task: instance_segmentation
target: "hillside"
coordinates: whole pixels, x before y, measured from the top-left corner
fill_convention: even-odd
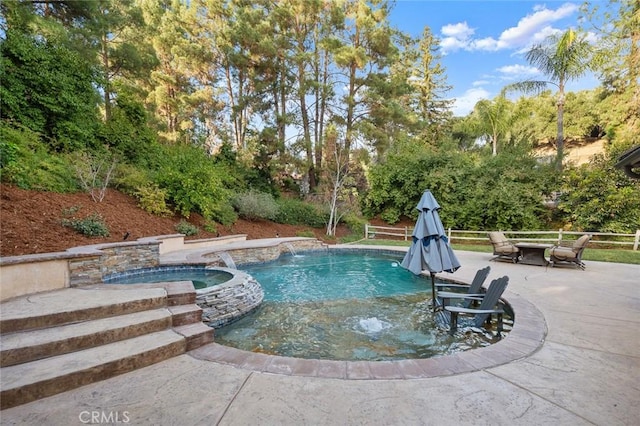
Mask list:
[[[605,139],[599,139],[594,141],[570,141],[565,144],[565,161],[577,165],[588,163],[593,155],[604,153],[605,149]],[[539,157],[554,157],[556,154],[556,147],[552,143],[539,148],[535,150],[535,155]]]
[[[187,219],[178,216],[170,217],[160,217],[150,214],[139,208],[134,198],[110,188],[101,203],[94,202],[88,193],[63,194],[47,192],[23,190],[11,185],[0,184],[0,256],[8,256],[63,251],[74,246],[122,241],[127,233],[129,240],[150,236],[172,234],[177,233],[175,226],[183,219],[199,227],[199,233],[187,239],[197,239],[236,234],[246,234],[248,239],[295,236],[302,231],[312,231],[317,238],[329,243],[335,243],[337,239],[326,237],[324,229],[315,229],[305,226],[284,225],[265,221],[252,222],[240,219],[231,226],[216,225],[215,232],[206,232],[205,221],[201,216],[195,214]],[[110,237],[87,237],[62,224],[63,220],[75,211],[73,217],[80,219],[96,214],[103,218],[110,232]],[[568,143],[566,149],[568,160],[576,164],[586,163],[593,155],[604,151],[604,140],[588,143]],[[555,147],[550,146],[537,150],[537,156],[555,155]],[[348,235],[350,230],[343,226],[337,229],[338,238]],[[385,225],[377,221],[371,222],[375,224]]]
[[[178,233],[174,227],[184,218],[178,216],[172,217],[159,217],[148,213],[138,207],[135,199],[115,190],[109,189],[103,201],[99,203],[94,202],[88,193],[61,194],[57,193],[23,190],[13,186],[0,184],[0,256],[9,256],[62,251],[75,246],[121,241],[128,232],[128,241],[143,237]],[[197,239],[236,234],[246,234],[248,239],[296,236],[299,231],[312,231],[317,238],[329,243],[336,243],[335,239],[327,238],[324,229],[315,229],[305,226],[286,225],[263,221],[252,222],[240,219],[230,227],[218,225],[215,233],[204,231],[205,220],[200,215],[192,215],[187,221],[199,227],[199,233],[189,239]],[[75,210],[74,217],[80,219],[96,214],[102,217],[110,232],[110,237],[87,237],[62,224],[62,220]],[[337,229],[337,237],[343,237],[350,232],[344,227]]]

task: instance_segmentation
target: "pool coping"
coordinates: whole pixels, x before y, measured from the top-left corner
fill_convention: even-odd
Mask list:
[[[467,350],[453,354],[421,359],[414,359],[379,361],[363,361],[329,360],[296,358],[248,351],[222,345],[214,342],[188,352],[192,357],[255,372],[293,376],[327,378],[354,380],[387,380],[428,378],[454,375],[478,371],[499,366],[530,356],[539,350],[544,343],[548,330],[543,314],[536,306],[517,294],[506,290],[502,298],[512,307],[515,316],[514,323],[510,332],[500,341],[485,347]],[[357,245],[351,246],[340,245],[325,247],[330,250],[354,251],[358,252],[371,251],[395,254],[407,252],[405,247],[380,246],[382,247]],[[234,248],[251,250],[263,246],[254,239],[244,244],[235,242]],[[470,284],[463,280],[446,278],[447,281]],[[201,250],[195,258],[199,258],[209,250]],[[187,264],[194,262],[194,257],[182,261]],[[215,249],[225,250],[223,246]],[[266,243],[274,243],[271,239]]]
[[[383,380],[428,378],[455,375],[488,369],[527,357],[538,351],[544,343],[548,329],[542,313],[531,303],[517,294],[505,291],[504,298],[513,308],[516,318],[510,332],[500,341],[489,346],[460,352],[454,354],[422,359],[412,359],[385,361],[344,361],[296,358],[252,352],[222,345],[214,342],[187,353],[197,359],[210,361],[256,372],[295,376],[329,378],[353,380]]]

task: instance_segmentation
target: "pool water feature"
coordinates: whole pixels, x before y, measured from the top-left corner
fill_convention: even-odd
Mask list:
[[[398,254],[377,254],[373,251],[351,252],[330,250],[328,254],[285,255],[273,262],[251,265],[240,265],[240,269],[254,277],[263,287],[266,296],[260,307],[240,320],[216,330],[215,342],[244,350],[284,356],[313,359],[376,361],[434,357],[489,345],[498,339],[490,332],[471,332],[462,325],[457,333],[451,337],[447,329],[439,327],[430,309],[431,285],[428,277],[418,277],[399,266]]]

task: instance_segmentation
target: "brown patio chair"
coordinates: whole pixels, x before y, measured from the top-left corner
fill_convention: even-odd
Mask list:
[[[520,250],[511,241],[507,239],[503,232],[496,231],[492,231],[487,233],[493,247],[493,254],[496,256],[490,260],[494,260],[500,258],[509,258],[513,263],[517,263],[518,259],[520,255]]]
[[[552,266],[554,266],[558,263],[571,263],[584,270],[585,269],[585,265],[581,258],[583,252],[591,238],[590,234],[585,234],[573,242],[562,243],[551,248],[550,251],[550,262],[552,262]]]

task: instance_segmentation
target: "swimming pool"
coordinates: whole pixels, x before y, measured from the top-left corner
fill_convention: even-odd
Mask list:
[[[259,308],[237,321],[216,330],[215,342],[247,351],[310,359],[359,360],[375,361],[433,357],[490,345],[500,337],[491,332],[470,332],[462,323],[458,333],[451,336],[447,329],[440,327],[430,309],[431,285],[428,277],[419,277],[400,267],[401,255],[374,250],[364,250],[359,252],[331,250],[327,253],[311,253],[300,256],[285,255],[274,261],[260,264],[240,266],[242,270],[254,277],[264,289],[265,299]]]

